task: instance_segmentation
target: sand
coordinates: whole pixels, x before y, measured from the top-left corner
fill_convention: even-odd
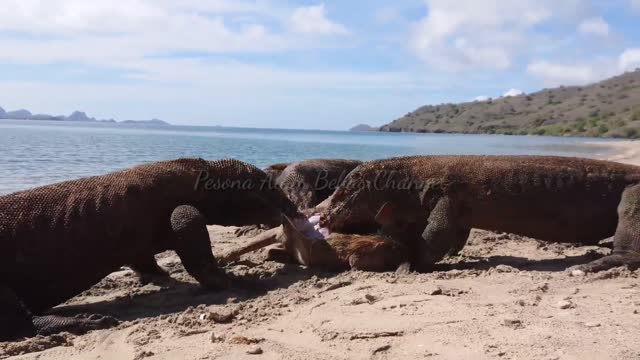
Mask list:
[[[610,251],[605,247],[547,243],[514,235],[475,230],[461,256],[446,259],[434,273],[401,275],[357,272],[334,273],[265,261],[264,250],[251,254],[226,269],[238,277],[235,289],[216,293],[204,292],[185,271],[175,253],[168,252],[157,255],[160,265],[171,273],[172,282],[142,285],[131,270],[125,269],[112,274],[91,289],[55,309],[60,314],[83,312],[109,314],[125,321],[116,328],[91,332],[82,336],[65,334],[0,344],[0,358],[14,355],[23,359],[385,359],[640,359],[640,272],[620,268],[596,274],[574,276],[564,270],[569,266],[586,262]],[[611,142],[602,150],[614,160],[640,164],[640,142]],[[249,239],[235,238],[233,228],[209,227],[214,253],[222,253]]]
[[[627,141],[613,141],[591,142],[584,142],[588,145],[598,149],[602,149],[602,152],[596,152],[594,157],[624,163],[635,165],[640,165],[640,141],[636,140],[629,140]]]

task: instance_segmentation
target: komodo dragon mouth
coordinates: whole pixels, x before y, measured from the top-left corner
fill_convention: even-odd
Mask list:
[[[330,234],[330,230],[327,228],[320,225],[322,217],[323,216],[319,214],[315,214],[306,219],[304,218],[297,218],[292,221],[293,225],[307,237],[314,240],[325,240]]]

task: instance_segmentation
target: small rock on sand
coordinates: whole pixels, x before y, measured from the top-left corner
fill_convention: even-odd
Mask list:
[[[258,355],[263,353],[263,351],[261,347],[255,346],[251,346],[246,352],[248,353],[246,354]]]
[[[511,266],[510,266],[502,264],[495,267],[495,271],[501,273],[508,273],[519,272],[519,270]]]
[[[581,270],[575,270],[571,271],[570,275],[574,277],[580,277],[585,275],[585,272]]]
[[[523,327],[522,321],[518,319],[513,319],[507,318],[509,319],[504,319],[503,324],[508,327],[515,328],[515,329]]]
[[[224,338],[220,336],[218,336],[213,332],[212,331],[210,338],[211,342],[214,343],[224,342]]]
[[[573,303],[571,301],[567,300],[562,300],[558,302],[557,307],[560,309],[569,309],[575,307]]]
[[[137,353],[134,358],[134,360],[141,360],[145,358],[150,357],[155,355],[153,352],[149,351],[144,351]]]
[[[436,288],[432,290],[431,290],[429,294],[432,295],[442,295],[443,293],[443,289],[439,287]]]
[[[234,314],[231,312],[217,312],[213,311],[209,313],[208,317],[217,323],[229,323],[234,318]]]

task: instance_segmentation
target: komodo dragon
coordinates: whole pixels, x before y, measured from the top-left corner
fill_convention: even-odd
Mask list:
[[[362,163],[361,161],[340,159],[313,159],[290,163],[279,163],[268,166],[265,170],[275,185],[281,188],[292,202],[297,205],[299,210],[307,212],[311,209],[325,200],[332,194],[349,172]],[[239,228],[235,232],[236,236],[243,236],[261,231],[270,228],[264,225],[258,226],[251,225]]]
[[[290,165],[292,163],[277,163],[275,164],[269,165],[268,167],[264,169],[265,173],[267,173],[274,182],[286,168],[286,167]]]
[[[544,156],[412,156],[367,162],[353,170],[334,194],[320,224],[334,232],[353,233],[369,233],[380,229],[381,225],[396,232],[393,237],[406,242],[414,255],[411,260],[416,268],[425,268],[447,255],[459,252],[465,246],[471,227],[514,233],[547,241],[591,244],[615,234],[613,254],[579,267],[585,271],[597,271],[620,265],[640,267],[640,167],[610,162],[576,158]]]
[[[155,261],[154,254],[170,249],[175,250],[187,271],[204,287],[217,289],[228,285],[228,280],[212,255],[206,224],[241,225],[265,223],[275,226],[281,223],[281,214],[296,218],[297,209],[278,188],[263,185],[268,182],[267,175],[257,167],[235,160],[180,159],[143,165],[111,174],[55,184],[0,197],[0,320],[0,341],[42,333],[73,330],[79,332],[111,325],[113,321],[92,317],[84,319],[29,315],[39,314],[89,288],[108,274],[127,264],[131,264],[135,270],[147,273],[163,273]]]
[[[363,162],[355,160],[333,159],[313,159],[293,163],[284,168],[280,174],[276,179],[276,183],[300,210],[306,210],[314,207],[330,196],[340,184],[347,174]]]

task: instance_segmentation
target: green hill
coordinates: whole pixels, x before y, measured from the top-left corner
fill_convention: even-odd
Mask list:
[[[403,132],[451,133],[498,134],[603,137],[636,138],[640,137],[640,69],[587,86],[576,86],[547,89],[530,94],[457,104],[448,104],[424,106],[388,124],[381,127],[380,131]]]

